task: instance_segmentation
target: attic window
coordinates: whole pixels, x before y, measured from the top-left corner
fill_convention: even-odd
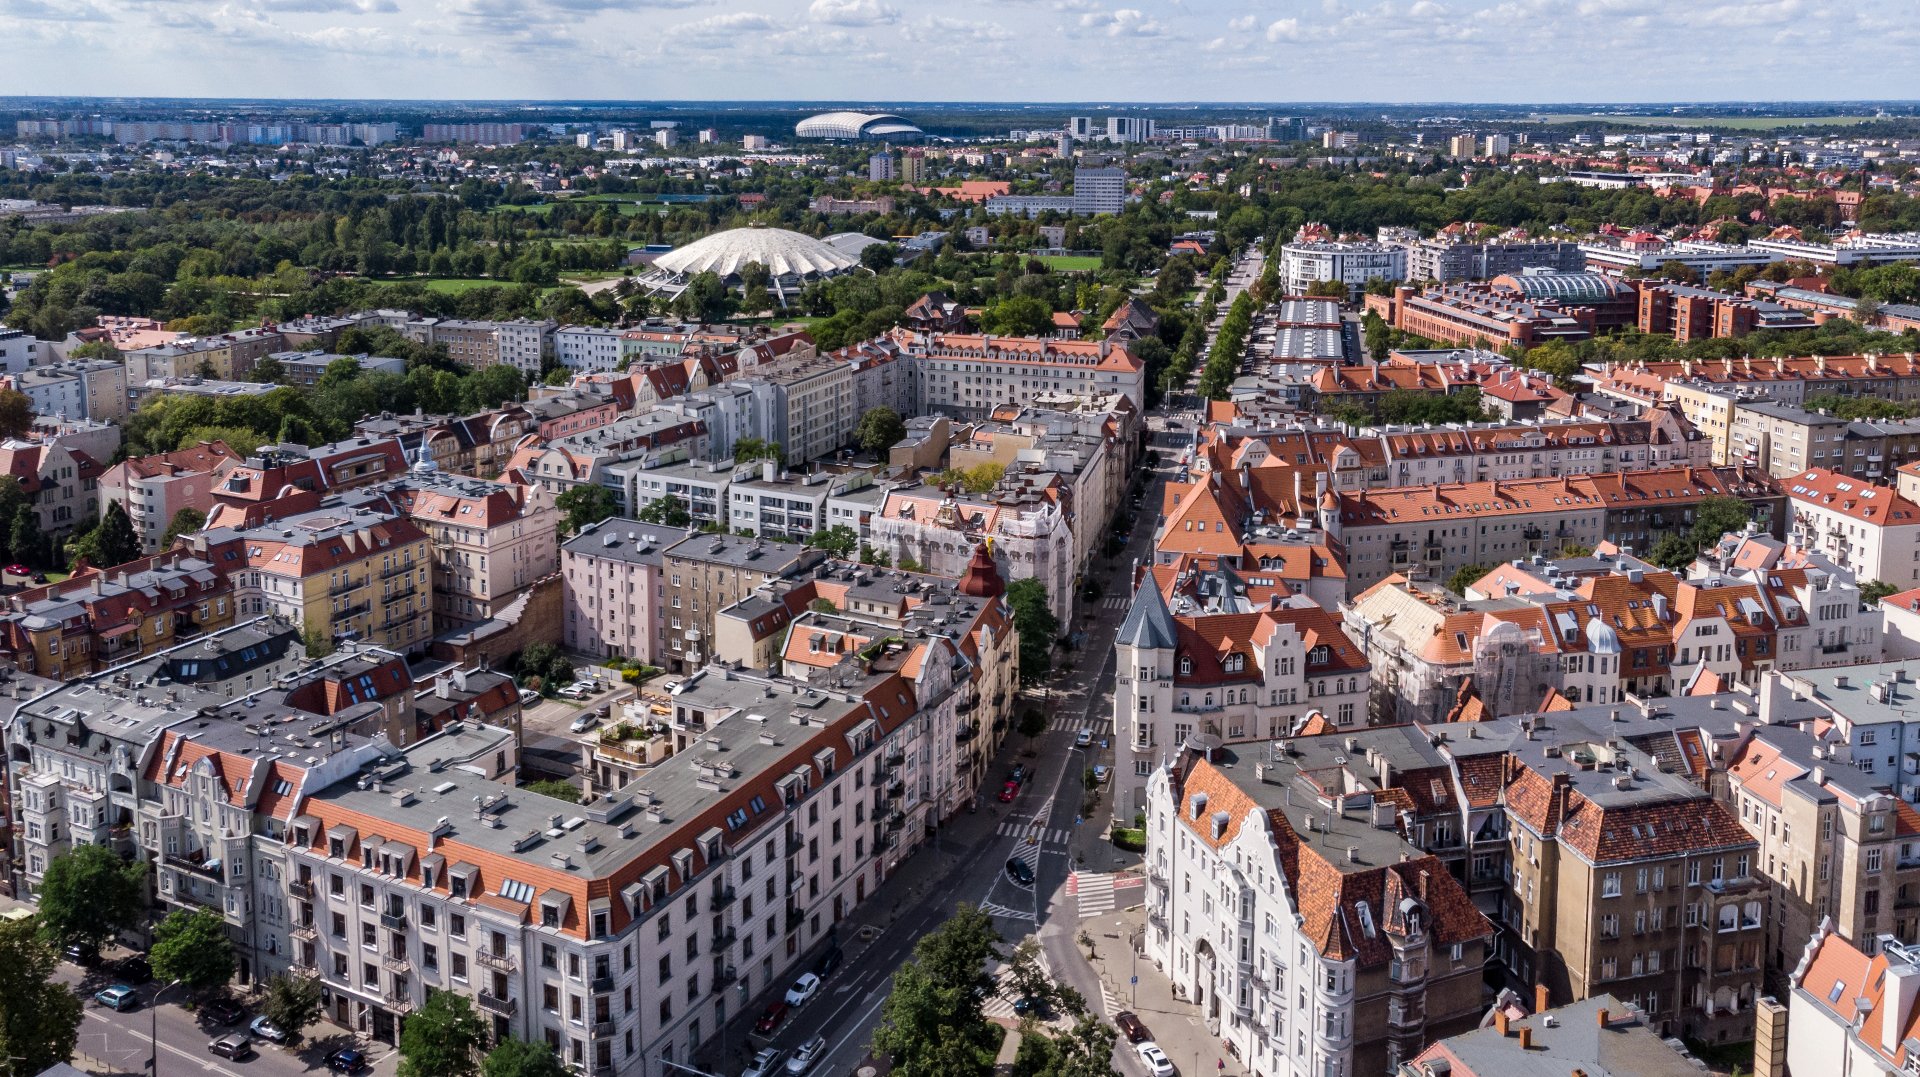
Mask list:
[[[534,896],[534,889],[530,884],[507,878],[503,878],[498,887],[498,892],[501,897],[524,904],[531,904]]]
[[[1842,979],[1836,979],[1834,984],[1828,995],[1829,1002],[1837,1002],[1844,992],[1846,982]]]
[[[1368,903],[1363,900],[1355,903],[1355,910],[1363,935],[1370,939],[1375,937],[1376,931],[1374,921]]]

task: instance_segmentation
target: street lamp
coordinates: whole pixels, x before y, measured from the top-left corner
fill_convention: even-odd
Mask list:
[[[183,980],[175,979],[157,990],[150,1002],[150,1053],[147,1062],[147,1067],[150,1077],[157,1077],[157,1011],[160,998],[165,992],[181,984]]]

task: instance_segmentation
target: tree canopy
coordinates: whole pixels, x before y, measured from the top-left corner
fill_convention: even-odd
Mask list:
[[[138,925],[145,915],[147,895],[147,869],[145,863],[124,861],[105,846],[84,843],[53,859],[47,866],[39,891],[39,925],[48,941],[58,947],[79,944],[102,948],[120,932]]]
[[[465,996],[449,991],[429,990],[426,1003],[402,1024],[399,1051],[401,1058],[398,1069],[399,1077],[477,1077],[488,1034],[485,1025]]]
[[[1013,611],[1016,631],[1019,637],[1020,673],[1022,683],[1031,684],[1043,681],[1052,669],[1052,652],[1059,626],[1057,617],[1050,608],[1048,590],[1038,579],[1028,578],[1014,581],[1007,586],[1006,597]]]
[[[855,432],[855,438],[866,452],[877,455],[885,452],[906,436],[906,426],[899,414],[891,408],[876,405],[863,413]]]
[[[890,991],[882,1005],[881,1020],[872,1037],[872,1049],[888,1058],[892,1072],[902,1077],[983,1077],[991,1072],[1000,1034],[982,1013],[981,1002],[993,989],[986,962],[999,956],[1000,937],[989,914],[963,902],[957,906],[954,917],[916,943],[911,957],[894,973]]]
[[[572,486],[555,497],[555,508],[563,514],[562,527],[567,533],[576,534],[583,528],[616,515],[620,508],[614,493],[598,483],[584,482]]]
[[[321,1017],[320,982],[313,977],[283,972],[267,982],[265,995],[261,1003],[261,1012],[273,1023],[297,1040],[301,1037],[306,1027]]]
[[[176,909],[154,929],[154,940],[149,956],[154,972],[163,980],[178,980],[192,988],[203,989],[227,983],[236,971],[235,955],[221,915],[212,909],[202,908],[191,911]]]
[[[0,1077],[34,1077],[55,1064],[71,1060],[83,1014],[82,1004],[70,986],[52,979],[57,963],[56,952],[37,935],[38,928],[32,919],[0,922]]]

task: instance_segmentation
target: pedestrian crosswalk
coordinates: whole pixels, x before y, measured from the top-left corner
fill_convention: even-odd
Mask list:
[[[980,902],[979,908],[993,916],[1010,919],[1016,919],[1032,921],[1036,919],[1035,914],[1031,911],[1014,909],[989,901]]]
[[[1105,873],[1075,873],[1074,879],[1078,910],[1081,918],[1087,918],[1113,911],[1116,907],[1113,875]]]
[[[1000,824],[996,831],[1002,837],[1022,837],[1017,855],[1024,859],[1030,850],[1036,858],[1040,847],[1065,844],[1071,833],[1071,828],[1059,827],[1042,827],[1030,821],[1008,820]],[[1038,838],[1037,842],[1023,839]]]
[[[1112,728],[1111,718],[1103,716],[1096,717],[1078,716],[1057,719],[1053,724],[1055,728],[1077,733],[1084,730],[1096,736],[1105,736]]]
[[[1123,595],[1107,596],[1101,604],[1104,609],[1116,611],[1127,609],[1131,603],[1131,597]]]
[[[996,986],[996,992],[983,1001],[981,1009],[983,1016],[990,1020],[1000,1019],[1010,1023],[1019,1020],[1013,1000],[1019,996],[1019,989],[1011,974],[1011,963],[997,963],[990,971]],[[1057,984],[1047,960],[1046,954],[1043,950],[1039,956],[1039,966],[1048,984]],[[1039,1022],[1044,1026],[1064,1028],[1066,1023],[1066,1014],[1055,1014]]]

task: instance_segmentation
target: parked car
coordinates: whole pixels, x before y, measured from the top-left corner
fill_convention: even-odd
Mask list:
[[[23,578],[29,578],[32,574],[33,570],[21,563],[13,563],[5,567],[4,571],[7,575],[16,576]]]
[[[90,968],[98,965],[100,961],[100,954],[97,948],[91,945],[82,943],[74,943],[64,948],[62,955],[64,959],[84,967]]]
[[[1005,803],[1013,801],[1020,792],[1021,786],[1019,782],[1010,780],[1004,783],[1003,787],[998,796],[1000,802]]]
[[[600,719],[598,714],[591,712],[585,712],[576,717],[570,724],[569,728],[572,733],[583,733],[597,725]]]
[[[812,999],[819,991],[821,984],[821,978],[810,972],[801,975],[787,991],[785,995],[785,1003],[792,1007],[800,1007]]]
[[[1012,768],[1010,774],[1010,780],[1023,783],[1028,773],[1028,769],[1025,764],[1016,763]]]
[[[588,688],[577,682],[565,686],[557,690],[556,695],[571,700],[578,700],[584,698],[588,693]]]
[[[236,1061],[242,1061],[254,1054],[254,1049],[249,1037],[241,1033],[229,1033],[216,1038],[209,1043],[210,1053]]]
[[[521,688],[518,694],[519,700],[522,706],[529,706],[537,704],[541,698],[540,693],[531,689]]]
[[[245,1012],[241,1005],[230,998],[220,997],[211,1000],[204,1005],[203,1011],[213,1023],[224,1026],[236,1024],[245,1017]]]
[[[775,1077],[785,1054],[783,1050],[773,1047],[762,1048],[755,1054],[746,1069],[742,1072],[741,1077]]]
[[[1013,1008],[1016,1015],[1022,1016],[1032,1013],[1045,1011],[1044,1000],[1031,995],[1023,995],[1014,1001]]]
[[[114,984],[95,993],[93,997],[95,1002],[107,1008],[120,1012],[130,1011],[138,1008],[140,1000],[133,987],[125,984]]]
[[[1035,879],[1034,869],[1024,861],[1016,858],[1007,860],[1006,871],[1008,875],[1016,884],[1024,886],[1033,886]]]
[[[249,1027],[249,1031],[256,1037],[278,1044],[284,1044],[290,1041],[291,1037],[288,1031],[275,1024],[266,1015],[261,1015],[254,1018]]]
[[[787,1017],[789,1010],[789,1005],[783,1001],[777,1001],[769,1004],[759,1019],[755,1022],[754,1031],[761,1034],[770,1034],[780,1027]]]
[[[813,969],[813,974],[822,980],[828,978],[837,968],[843,957],[843,953],[839,947],[835,946],[824,953],[816,963]]]
[[[1087,730],[1081,730],[1076,734],[1075,741],[1076,747],[1083,748],[1090,746],[1092,739],[1091,731]]]
[[[1093,774],[1096,784],[1105,784],[1111,776],[1111,768],[1105,765],[1096,765],[1093,769]]]
[[[786,1063],[787,1074],[798,1077],[811,1071],[815,1064],[826,1052],[826,1042],[823,1036],[816,1036],[796,1049],[793,1056]]]
[[[1130,1011],[1121,1011],[1114,1016],[1116,1026],[1130,1043],[1141,1043],[1152,1039],[1151,1033],[1137,1015]]]
[[[354,1048],[341,1048],[327,1055],[325,1060],[328,1069],[333,1072],[348,1075],[360,1072],[366,1068],[368,1064],[364,1052]]]
[[[119,962],[116,966],[116,973],[121,981],[133,985],[145,984],[152,981],[152,972],[150,964],[144,956],[134,955]]]
[[[1168,1056],[1154,1043],[1150,1041],[1138,1044],[1136,1051],[1152,1077],[1174,1077],[1176,1070]]]

